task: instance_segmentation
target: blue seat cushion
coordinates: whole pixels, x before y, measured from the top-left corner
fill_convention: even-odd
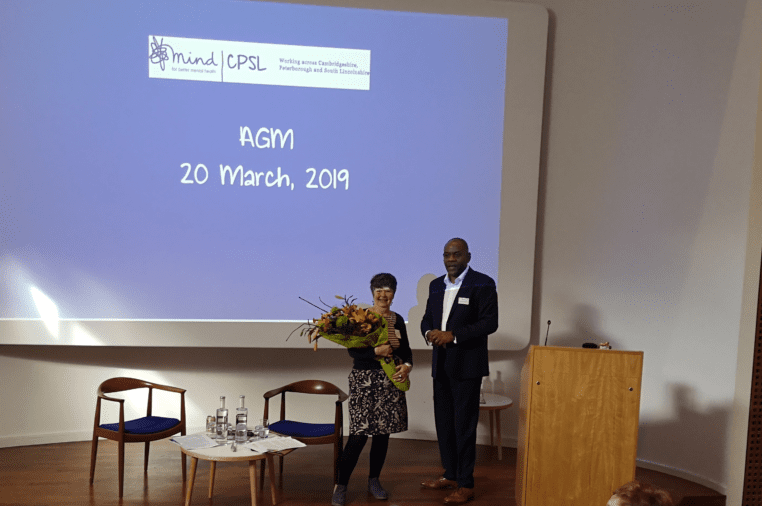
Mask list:
[[[334,434],[335,425],[332,423],[327,424],[313,423],[309,423],[287,420],[283,420],[270,424],[270,430],[282,434],[295,437],[320,437]]]
[[[171,428],[181,423],[178,419],[153,416],[149,416],[125,422],[125,433],[138,434],[150,434],[162,432]],[[118,432],[119,428],[119,423],[112,423],[110,424],[103,424],[99,427],[113,431]]]

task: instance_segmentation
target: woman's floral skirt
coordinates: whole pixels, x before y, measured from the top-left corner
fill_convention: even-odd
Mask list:
[[[396,433],[406,431],[408,427],[408,417],[405,394],[394,386],[382,369],[370,370],[364,370],[352,369],[349,376],[349,408],[350,420],[349,433],[369,436]]]

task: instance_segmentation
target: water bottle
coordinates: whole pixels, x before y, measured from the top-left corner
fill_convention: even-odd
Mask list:
[[[226,441],[228,434],[228,411],[225,405],[225,396],[220,396],[220,408],[218,408],[216,412],[217,422],[216,431],[217,429],[216,439]]]
[[[248,410],[245,406],[245,396],[240,394],[239,399],[239,405],[236,411],[236,425],[240,423],[247,424]]]
[[[239,395],[239,405],[236,411],[236,430],[235,428],[236,444],[244,443],[248,440],[247,427],[247,421],[248,411],[244,404],[245,404],[245,395]]]

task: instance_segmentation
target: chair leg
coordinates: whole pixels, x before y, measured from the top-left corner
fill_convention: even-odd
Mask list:
[[[118,475],[119,494],[120,499],[123,497],[124,475],[124,441],[118,441],[118,470],[119,476]]]
[[[96,460],[97,456],[98,442],[99,437],[94,435],[92,442],[91,455],[90,478],[90,483],[92,486],[94,479],[94,473]]]
[[[186,480],[186,454],[181,452],[182,458],[182,473],[183,481],[185,484]],[[183,426],[181,430],[181,436],[185,436],[186,434],[186,428]],[[184,403],[183,406],[184,408]]]
[[[147,473],[147,471],[149,456],[150,442],[146,440],[145,444],[144,461],[144,473]]]

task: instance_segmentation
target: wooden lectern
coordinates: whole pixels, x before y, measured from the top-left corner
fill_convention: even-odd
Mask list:
[[[615,489],[635,478],[643,352],[532,346],[522,368],[516,491],[517,506],[604,506]]]

